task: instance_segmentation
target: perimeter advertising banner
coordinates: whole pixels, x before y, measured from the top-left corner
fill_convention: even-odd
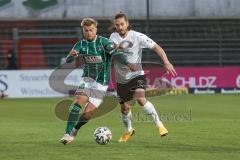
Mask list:
[[[53,71],[54,70],[20,70],[18,71],[0,71],[0,91],[4,93],[4,95],[10,98],[19,98],[50,97],[62,97],[67,95],[65,94],[59,93],[55,91],[51,88],[49,84],[49,80],[50,76]],[[80,70],[73,70],[66,78],[65,83],[71,85],[76,85],[76,87],[81,79],[81,77],[82,71]]]
[[[170,74],[163,76],[162,81],[164,81],[168,83],[172,86],[177,88],[180,87],[185,87],[189,88],[190,93],[240,93],[240,67],[177,67],[175,68],[179,76],[173,77],[169,75]],[[159,70],[158,68],[150,68],[151,74],[149,74],[148,78],[152,84],[156,83],[156,76],[151,76],[156,74],[160,71]]]
[[[169,75],[161,76],[159,70],[159,68],[155,67],[148,68],[151,74],[147,74],[148,86],[156,86],[163,81],[167,82],[172,86],[177,88],[180,87],[186,87],[193,90],[194,93],[202,93],[209,93],[213,92],[212,90],[220,89],[219,93],[228,93],[228,89],[230,94],[232,89],[240,93],[240,67],[176,67],[176,70],[179,76],[173,77]],[[49,86],[49,78],[53,70],[29,70],[9,71],[3,70],[5,71],[0,71],[0,91],[6,95],[11,98],[51,97],[61,97],[66,96],[66,94],[62,94],[55,91]],[[76,85],[76,87],[81,79],[82,70],[75,70],[66,77],[65,83],[71,85]],[[206,91],[206,89],[211,89],[209,90]]]
[[[178,76],[176,77],[172,77],[168,75],[164,77],[174,86],[177,87],[200,88],[240,88],[240,67],[177,67],[176,70],[178,74]]]

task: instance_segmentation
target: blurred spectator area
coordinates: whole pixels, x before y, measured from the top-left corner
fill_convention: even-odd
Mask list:
[[[20,69],[41,69],[54,68],[60,64],[62,57],[65,57],[71,49],[75,42],[78,41],[81,36],[80,29],[78,25],[73,26],[69,26],[65,23],[52,21],[51,22],[47,21],[21,21],[17,22],[11,21],[12,22],[6,21],[0,23],[0,64],[2,69],[7,63],[7,54],[9,50],[13,49]]]
[[[179,66],[217,66],[240,65],[240,19],[159,19],[152,20],[149,20],[147,24],[145,20],[129,20],[135,30],[145,33],[161,45],[174,65]],[[54,68],[60,64],[62,57],[65,57],[73,46],[81,37],[80,20],[65,20],[43,21],[45,20],[29,21],[0,21],[0,68],[4,68],[7,62],[7,54],[10,49],[13,49],[20,69],[33,69]],[[99,34],[107,37],[111,34],[108,30],[111,23],[111,20],[99,20]],[[144,50],[143,57],[143,61],[159,62],[160,58],[150,50]]]

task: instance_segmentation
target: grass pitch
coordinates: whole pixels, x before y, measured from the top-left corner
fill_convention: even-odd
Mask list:
[[[113,111],[104,116],[93,120],[83,126],[74,142],[68,146],[61,145],[58,141],[63,135],[66,123],[55,116],[54,107],[61,99],[10,99],[0,100],[0,160],[7,160],[23,159],[32,160],[76,160],[87,159],[120,160],[122,159],[135,160],[149,159],[154,160],[166,159],[173,160],[201,160],[205,159],[214,160],[240,160],[240,139],[239,135],[240,131],[240,106],[239,95],[186,95],[184,96],[166,96],[151,98],[150,100],[156,107],[161,116],[161,118],[169,131],[169,135],[164,138],[160,138],[157,129],[150,120],[137,105],[132,108],[133,118],[133,125],[136,130],[136,134],[127,143],[121,144],[117,142],[123,130],[123,126],[119,116],[120,106]],[[93,141],[92,136],[94,130],[100,126],[106,126],[110,128],[113,134],[113,139],[108,145],[99,145]]]

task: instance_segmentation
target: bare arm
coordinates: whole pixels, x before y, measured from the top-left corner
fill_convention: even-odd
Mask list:
[[[166,72],[173,74],[171,75],[176,76],[177,74],[173,66],[169,61],[165,52],[158,44],[155,44],[153,48],[152,48],[158,56],[160,56],[163,61],[164,65],[164,68],[168,71]]]

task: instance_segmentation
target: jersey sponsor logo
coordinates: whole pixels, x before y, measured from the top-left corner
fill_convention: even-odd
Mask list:
[[[99,56],[87,56],[83,57],[85,58],[85,62],[88,63],[102,63],[102,58],[99,54]]]
[[[119,47],[124,50],[131,48],[133,45],[134,44],[130,41],[125,40],[123,41],[119,44]]]

